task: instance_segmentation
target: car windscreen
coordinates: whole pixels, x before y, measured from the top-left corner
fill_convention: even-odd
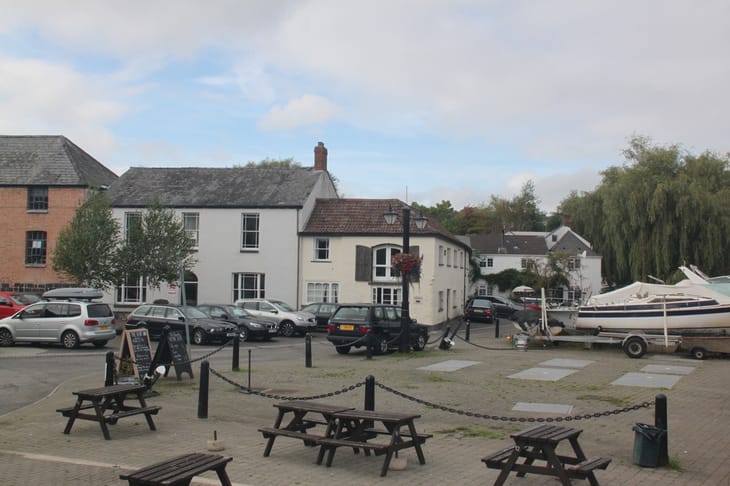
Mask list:
[[[233,315],[237,317],[249,317],[250,315],[248,312],[241,308],[236,306],[229,306],[224,308],[226,312]]]
[[[331,318],[333,320],[337,319],[344,320],[363,321],[364,322],[368,320],[369,307],[361,306],[355,306],[353,307],[340,307]]]
[[[42,300],[39,296],[32,294],[11,294],[10,297],[16,304],[21,305],[29,305],[33,303],[38,302]]]
[[[473,307],[477,307],[484,308],[491,307],[491,302],[487,300],[483,299],[475,299],[469,304]]]
[[[186,306],[181,308],[182,311],[187,318],[200,319],[205,319],[209,317],[206,314],[196,307]]]
[[[284,302],[280,301],[271,301],[272,304],[280,310],[287,312],[294,312],[294,309]]]

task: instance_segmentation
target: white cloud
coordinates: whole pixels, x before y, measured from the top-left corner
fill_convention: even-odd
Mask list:
[[[264,117],[259,124],[260,129],[273,130],[289,129],[316,124],[324,123],[332,119],[337,114],[337,107],[327,99],[316,95],[305,95],[301,97],[290,101],[284,106],[274,106]]]

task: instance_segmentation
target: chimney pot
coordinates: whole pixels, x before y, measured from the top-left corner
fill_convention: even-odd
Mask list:
[[[327,171],[327,149],[324,145],[324,143],[320,141],[314,149],[314,169],[316,170]]]

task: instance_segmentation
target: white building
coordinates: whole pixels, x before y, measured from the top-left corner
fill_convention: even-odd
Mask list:
[[[600,293],[602,281],[601,270],[602,257],[593,251],[590,243],[566,226],[562,226],[551,232],[533,232],[515,231],[496,234],[468,235],[468,239],[478,262],[482,275],[498,273],[508,269],[524,270],[533,265],[542,266],[548,262],[548,254],[560,252],[569,255],[568,264],[570,287],[563,289],[562,295],[549,296],[569,301],[586,299],[589,295]],[[469,295],[503,295],[508,296],[510,289],[506,292],[501,292],[495,287],[490,285],[483,279],[472,285]],[[539,289],[535,289],[539,298]]]
[[[302,267],[299,234],[307,222],[318,198],[337,198],[336,189],[327,170],[327,150],[321,142],[315,148],[315,167],[297,168],[131,168],[110,187],[108,192],[114,217],[119,221],[123,230],[145,209],[153,196],[158,196],[162,205],[173,210],[179,215],[190,235],[196,242],[195,266],[185,277],[185,295],[188,303],[197,304],[206,302],[229,303],[239,298],[268,297],[284,300],[294,306],[300,306],[300,271]],[[131,309],[143,302],[165,299],[174,302],[180,302],[180,289],[175,285],[163,284],[160,289],[147,288],[143,274],[128,277],[126,285],[114,289],[108,297],[118,311]]]
[[[301,235],[300,254],[301,267],[299,300],[303,303],[322,302],[367,302],[401,304],[402,294],[402,281],[391,269],[391,257],[402,251],[403,240],[402,211],[404,203],[395,199],[319,199]],[[425,229],[418,229],[415,224],[416,213],[411,215],[409,252],[423,256],[420,279],[409,287],[410,315],[420,323],[431,325],[441,323],[463,314],[463,306],[468,289],[467,282],[469,247],[432,219],[428,219]],[[384,213],[391,209],[398,213],[398,221],[392,225],[385,224]]]

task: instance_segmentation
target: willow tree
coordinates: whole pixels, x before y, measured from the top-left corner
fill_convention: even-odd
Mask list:
[[[561,203],[560,211],[571,216],[573,228],[592,242],[595,250],[603,256],[603,274],[609,284],[623,284],[638,279],[646,279],[648,275],[670,276],[680,264],[696,264],[708,274],[730,273],[730,162],[727,155],[723,156],[708,152],[696,156],[683,150],[677,145],[654,147],[646,137],[633,137],[624,153],[627,162],[621,167],[611,167],[604,171],[601,183],[593,193],[572,194]]]

